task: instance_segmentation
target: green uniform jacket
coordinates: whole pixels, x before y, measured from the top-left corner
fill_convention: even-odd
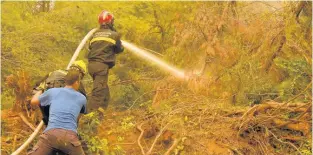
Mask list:
[[[124,48],[123,47],[120,39],[120,35],[116,32],[108,28],[101,28],[95,32],[91,39],[89,43],[89,49],[88,58],[89,62],[93,62],[94,61],[103,63],[108,64],[111,69],[115,64],[116,58],[116,54],[123,52]]]
[[[65,86],[65,82],[64,79],[67,73],[67,71],[65,70],[57,70],[52,72],[51,72],[42,78],[42,79],[37,82],[36,83],[34,89],[44,89],[44,91],[45,91],[50,88],[54,88],[63,87]],[[81,81],[78,91],[86,97],[87,97],[85,89],[82,82]],[[42,88],[37,88],[40,87]]]

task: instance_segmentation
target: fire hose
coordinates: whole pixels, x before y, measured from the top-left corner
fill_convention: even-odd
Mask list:
[[[41,128],[43,127],[44,123],[45,122],[41,121],[35,130],[30,136],[16,151],[11,154],[12,155],[17,155],[21,153],[34,139],[38,134]],[[74,53],[74,54],[71,59],[66,69],[70,69],[69,68],[76,59],[87,41],[91,36],[97,29],[96,28],[89,31],[89,32],[84,38],[79,45]]]
[[[139,48],[132,44],[122,40],[122,45],[130,51],[139,56],[149,61],[149,62],[153,62],[158,66],[161,68],[170,72],[175,76],[178,78],[182,79],[187,78],[187,77],[184,72],[166,63],[159,58],[150,53],[145,51],[145,50]],[[75,51],[66,69],[70,69],[69,68],[76,59],[78,56],[80,52],[86,43],[92,35],[98,29],[96,28],[95,28],[88,32],[88,33],[83,39]],[[21,153],[34,139],[38,134],[41,128],[43,127],[44,123],[45,122],[41,121],[35,130],[25,142],[14,152],[10,155],[17,155]]]

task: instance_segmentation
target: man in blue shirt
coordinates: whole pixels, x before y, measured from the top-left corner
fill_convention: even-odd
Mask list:
[[[85,155],[77,135],[78,118],[80,113],[86,113],[86,97],[77,91],[80,85],[81,75],[78,70],[70,69],[65,77],[65,81],[66,85],[64,88],[52,88],[45,92],[41,95],[42,92],[39,92],[34,95],[31,101],[32,105],[50,106],[50,112],[49,116],[48,125],[41,136],[38,142],[29,154],[34,155],[50,155],[53,151],[57,151],[62,152],[66,154],[73,155]]]

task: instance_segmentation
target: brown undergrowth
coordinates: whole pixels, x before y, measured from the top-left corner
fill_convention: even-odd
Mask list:
[[[31,128],[26,124],[24,122],[21,118],[17,112],[10,110],[2,110],[1,113],[1,154],[4,155],[8,155],[15,151],[18,147],[22,145],[31,134],[33,132],[32,128]],[[23,151],[21,154],[26,154],[27,150],[28,152],[36,142],[33,142],[28,148],[28,149]],[[35,123],[37,122],[30,121],[30,123],[34,125],[39,123],[40,122]],[[30,120],[29,117],[28,120]]]
[[[94,111],[81,118],[79,128],[79,133],[84,143],[84,148],[87,154],[131,154],[135,155],[142,154],[147,155],[151,154],[155,155],[162,154],[207,154],[211,155],[216,154],[290,154],[311,154],[311,135],[312,129],[311,108],[311,104],[305,103],[278,103],[273,101],[257,105],[253,107],[232,106],[226,101],[229,99],[213,99],[195,92],[186,89],[186,83],[173,80],[169,80],[157,85],[155,93],[151,98],[153,104],[143,106],[133,105],[133,109],[120,110],[112,104],[109,109]],[[26,140],[33,130],[23,122],[16,112],[9,111],[2,111],[2,136],[1,138],[2,144],[1,154],[9,154]],[[39,122],[31,121],[34,126]],[[28,150],[36,143],[34,141]]]

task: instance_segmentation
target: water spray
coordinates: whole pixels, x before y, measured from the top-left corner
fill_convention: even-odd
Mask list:
[[[139,48],[136,46],[132,44],[122,40],[122,45],[131,52],[134,53],[139,56],[145,59],[145,60],[154,62],[154,63],[164,70],[166,70],[173,74],[175,76],[179,78],[184,79],[185,77],[185,73],[182,71],[168,64],[159,58],[148,52],[144,50]]]

